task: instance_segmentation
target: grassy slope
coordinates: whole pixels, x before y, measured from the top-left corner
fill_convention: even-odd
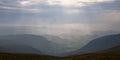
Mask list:
[[[41,55],[27,54],[20,54],[6,53],[0,53],[0,60],[120,60],[120,52],[119,48],[120,50],[120,46],[118,47],[112,48],[108,50],[101,51],[99,52],[86,54],[80,55],[75,55],[61,58],[59,57],[49,56],[45,55]],[[116,53],[117,50],[118,53]]]
[[[66,60],[120,60],[120,46],[116,46],[118,47],[110,48],[110,49],[97,52],[93,53],[86,54],[80,55],[75,55],[67,57],[66,58],[65,56]]]

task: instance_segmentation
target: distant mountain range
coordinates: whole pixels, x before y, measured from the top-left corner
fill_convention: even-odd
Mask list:
[[[0,39],[0,47],[7,49],[6,52],[8,49],[9,53],[11,50],[17,50],[18,52],[23,50],[20,48],[23,48],[25,49],[25,47],[28,51],[28,49],[32,49],[34,48],[34,50],[37,50],[38,52],[38,50],[45,54],[50,54],[53,50],[51,49],[53,49],[50,43],[52,43],[46,39],[46,38],[42,36],[30,35],[10,35],[6,36],[1,36]],[[31,52],[32,54],[33,52],[31,50],[30,50]]]
[[[117,35],[111,35],[98,38],[91,41],[86,45],[83,47],[75,51],[68,53],[66,53],[66,55],[70,55],[79,54],[84,54],[94,52],[103,50],[108,49],[112,47],[114,47],[120,45],[120,34],[115,34]]]
[[[79,54],[83,54],[95,52],[111,48],[112,47],[119,46],[120,44],[120,34],[106,36],[95,39],[90,41],[88,44],[81,48],[75,51],[64,53],[59,54],[55,53],[54,54],[55,49],[53,47],[54,44],[51,43],[54,43],[50,41],[46,38],[42,36],[30,35],[25,34],[23,35],[12,35],[4,36],[0,36],[0,51],[5,52],[20,53],[28,53],[43,54],[47,55],[60,56],[66,56]]]
[[[31,53],[38,54],[42,54],[40,50],[38,50],[35,48],[25,45],[8,45],[10,46],[5,46],[1,48],[0,47],[0,52],[5,52],[18,53]]]

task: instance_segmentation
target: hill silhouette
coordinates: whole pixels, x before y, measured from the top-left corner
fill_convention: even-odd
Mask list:
[[[112,47],[114,47],[120,45],[120,34],[115,34],[117,35],[110,35],[98,38],[91,41],[86,45],[83,47],[75,51],[69,53],[65,53],[69,55],[79,54],[83,54],[90,53],[103,50],[108,49]]]
[[[35,54],[33,53],[40,54],[55,56],[61,56],[61,57],[73,55],[80,54],[85,54],[99,51],[108,49],[112,47],[114,47],[120,45],[120,39],[119,41],[120,37],[120,34],[115,34],[117,35],[111,35],[102,37],[95,39],[90,42],[85,46],[83,48],[79,49],[76,51],[64,53],[55,55],[54,53],[53,55],[54,50],[51,45],[50,43],[52,43],[46,39],[46,38],[42,36],[30,35],[15,35],[1,36],[0,39],[0,51],[2,52],[6,52],[6,51],[10,53],[28,53]]]
[[[8,45],[6,46],[5,46],[1,48],[0,49],[1,52],[5,52],[18,53],[31,53],[38,54],[42,54],[40,50],[37,50],[37,49],[30,46],[24,45]]]
[[[43,53],[46,54],[50,54],[53,50],[51,49],[53,49],[51,45],[51,43],[52,42],[48,41],[48,39],[43,36],[32,35],[28,34],[23,34],[21,35],[14,35],[0,36],[0,46],[2,50],[2,47],[5,51],[14,52],[12,51],[19,52],[28,52],[25,50],[30,49],[29,53],[30,52],[31,53],[35,53],[35,49],[38,53],[38,51],[42,52],[37,54],[39,54]],[[32,52],[32,51],[34,47],[34,52]],[[20,48],[22,48],[26,49],[24,50]]]
[[[80,55],[79,53],[79,55],[75,55],[64,57],[57,57],[53,56],[43,55],[29,54],[20,54],[10,53],[6,53],[0,52],[0,60],[120,60],[120,53],[115,53],[116,51],[120,52],[120,46],[116,46],[118,47],[115,47],[105,50],[92,53],[84,54]]]

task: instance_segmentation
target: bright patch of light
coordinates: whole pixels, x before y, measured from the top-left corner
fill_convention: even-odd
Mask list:
[[[84,3],[80,3],[76,0],[48,0],[48,2],[47,0],[48,4],[52,5],[56,5],[69,6],[84,6],[85,4]]]
[[[23,0],[19,2],[22,6],[27,6],[37,4],[41,4],[39,3],[45,2],[50,5],[55,5],[68,6],[80,6],[78,7],[89,5],[87,4],[98,2],[102,2],[113,1],[115,0]]]
[[[22,6],[26,6],[32,3],[31,1],[21,1],[19,2]]]
[[[48,4],[52,5],[56,5],[69,6],[84,6],[91,3],[98,2],[102,2],[113,1],[115,0],[48,0],[48,2],[47,0]]]

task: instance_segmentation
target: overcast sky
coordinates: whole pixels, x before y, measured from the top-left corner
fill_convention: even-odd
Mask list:
[[[67,34],[72,33],[77,34],[79,33],[83,35],[91,34],[91,32],[96,31],[120,31],[120,1],[118,0],[0,0],[0,26],[2,27],[15,26],[27,26],[29,30],[33,32],[34,33],[41,33],[54,34],[52,35],[59,34],[57,35],[63,34]],[[30,27],[39,27],[39,29],[36,29],[36,30]]]

